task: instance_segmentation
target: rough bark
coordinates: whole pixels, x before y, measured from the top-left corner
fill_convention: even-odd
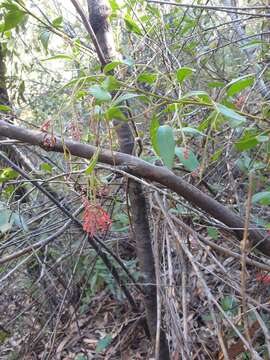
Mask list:
[[[156,284],[154,260],[151,241],[151,237],[146,208],[146,201],[142,189],[142,185],[130,179],[128,189],[129,199],[131,204],[130,209],[133,222],[134,235],[136,243],[137,253],[140,264],[143,279],[145,295],[144,300],[146,311],[147,322],[153,343],[155,343],[156,337],[157,313]],[[109,19],[110,11],[110,7],[107,0],[88,0],[89,19],[91,27],[90,34],[93,29],[98,44],[104,56],[105,60],[109,62],[121,58],[121,55],[117,53],[114,42],[112,29]],[[121,152],[128,154],[132,154],[134,147],[134,137],[131,129],[128,123],[115,120],[113,122],[116,131]],[[164,360],[169,359],[169,352],[165,334],[161,330],[160,343],[160,350],[159,359]]]
[[[105,149],[100,151],[98,159],[99,162],[122,168],[128,173],[137,177],[156,182],[175,192],[193,204],[233,230],[239,239],[243,239],[244,220],[234,212],[218,202],[189,183],[166,168],[153,165],[133,156],[119,152],[113,152]],[[67,139],[55,138],[55,144],[50,147],[44,147],[44,133],[26,129],[13,125],[9,124],[4,121],[0,120],[0,136],[4,136],[13,139],[19,140],[26,143],[43,147],[48,151],[59,152],[64,153],[63,145],[73,156],[89,159],[95,154],[97,149],[95,146],[84,144]],[[265,238],[259,231],[249,228],[249,236],[250,240],[256,248],[266,255],[270,257],[270,240],[269,235]]]

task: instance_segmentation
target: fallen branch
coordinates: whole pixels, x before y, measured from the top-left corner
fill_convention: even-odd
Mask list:
[[[157,182],[168,188],[184,198],[191,203],[207,213],[233,230],[240,241],[243,238],[244,220],[232,211],[195,187],[176,175],[168,169],[164,167],[159,167],[148,163],[140,159],[130,155],[109,150],[102,150],[99,154],[98,161],[102,163],[123,167],[126,172],[138,177]],[[9,124],[0,119],[0,136],[9,138],[19,140],[28,144],[40,146],[47,151],[62,152],[68,151],[73,156],[89,159],[94,155],[97,149],[93,146],[58,137],[53,138],[52,144],[48,145],[44,140],[46,134]],[[250,228],[249,233],[250,243],[263,253],[270,256],[270,245],[269,236],[265,237],[257,230]]]

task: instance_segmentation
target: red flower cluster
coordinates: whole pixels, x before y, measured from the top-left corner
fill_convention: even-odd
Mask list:
[[[83,228],[90,236],[94,236],[98,231],[104,232],[108,230],[108,229],[112,223],[112,222],[109,216],[103,209],[100,205],[95,205],[91,204],[87,198],[84,198],[84,203],[83,224]]]
[[[269,273],[257,273],[256,277],[256,281],[259,282],[264,283],[262,284],[269,285],[270,283],[270,277]]]

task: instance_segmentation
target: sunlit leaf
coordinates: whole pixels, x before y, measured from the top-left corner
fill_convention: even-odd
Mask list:
[[[61,25],[63,21],[63,17],[61,16],[60,16],[56,18],[52,21],[52,25],[57,28],[59,28]]]
[[[182,83],[186,78],[191,76],[196,70],[189,67],[183,67],[179,69],[178,69],[176,74],[177,80],[178,80],[181,85]]]
[[[141,35],[142,33],[140,28],[138,24],[132,19],[130,15],[126,14],[124,18],[125,23],[128,30],[129,31],[134,33],[138,35]]]
[[[0,105],[0,111],[11,111],[12,110],[9,106],[5,105]]]
[[[231,81],[227,86],[227,92],[228,96],[233,96],[244,89],[250,86],[254,83],[254,76],[252,75],[247,75],[240,77]]]
[[[6,31],[16,27],[17,26],[25,20],[26,14],[25,12],[17,8],[16,10],[12,10],[6,13],[4,17],[4,26],[3,31]]]

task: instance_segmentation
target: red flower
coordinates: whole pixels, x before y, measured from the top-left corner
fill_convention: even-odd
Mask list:
[[[257,273],[256,278],[257,282],[260,282],[266,285],[269,285],[270,283],[270,277],[269,273]]]
[[[84,203],[83,224],[83,228],[90,236],[94,236],[98,231],[104,232],[108,230],[108,229],[112,223],[112,222],[108,214],[103,209],[100,205],[95,205],[91,204],[87,198],[84,198]]]

